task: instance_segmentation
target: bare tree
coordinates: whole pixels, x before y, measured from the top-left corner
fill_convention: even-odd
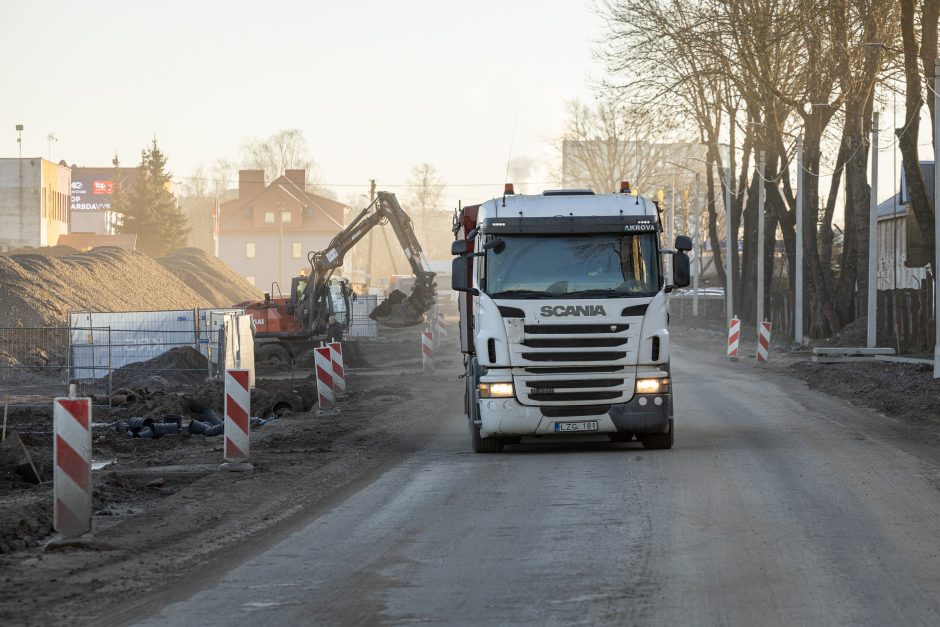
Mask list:
[[[804,244],[813,326],[819,332],[832,332],[857,315],[853,305],[867,278],[859,259],[866,254],[869,191],[866,169],[874,90],[886,51],[866,43],[891,40],[896,30],[898,8],[892,3],[863,0],[792,0],[784,3],[766,0],[608,0],[603,11],[609,25],[609,36],[602,52],[615,76],[624,78],[610,85],[634,103],[656,102],[669,104],[674,118],[692,120],[708,150],[706,162],[710,220],[709,229],[719,276],[726,284],[716,229],[714,175],[729,167],[733,174],[730,205],[724,209],[735,234],[742,225],[745,245],[741,263],[735,263],[735,281],[744,281],[745,290],[737,290],[735,308],[746,318],[754,313],[753,285],[756,281],[757,191],[762,184],[768,189],[767,226],[772,234],[780,225],[791,267],[795,251],[795,198],[792,184],[794,131],[799,129],[804,138],[803,217],[806,227]],[[847,185],[846,230],[841,264],[833,263],[835,203],[844,170]],[[822,167],[832,167],[831,185],[825,203],[821,203],[819,188]],[[761,182],[751,167],[761,149],[767,156],[766,180]],[[828,129],[833,121],[841,123],[841,140]],[[724,138],[735,148],[726,152],[718,146]],[[773,251],[773,235],[768,236],[766,250]],[[728,245],[727,253],[736,258],[735,246]],[[935,4],[938,0],[904,0]],[[782,183],[783,195],[775,190]],[[834,145],[834,154],[825,154]]]
[[[317,165],[311,156],[304,134],[298,128],[281,130],[267,138],[249,138],[244,141],[241,148],[243,167],[264,170],[267,181],[272,181],[283,174],[286,169],[304,169],[307,173],[307,182],[309,187],[317,187],[318,179]]]
[[[900,0],[901,22],[906,90],[906,110],[904,126],[896,130],[913,214],[919,227],[922,238],[930,250],[930,259],[934,258],[934,212],[928,196],[925,182],[919,163],[919,152],[918,145],[920,113],[923,102],[922,83],[926,83],[929,103],[933,103],[932,90],[934,61],[937,57],[938,41],[938,11],[940,7],[938,0]],[[920,24],[920,38],[918,39],[918,17]],[[922,73],[917,63],[922,63]]]
[[[412,168],[408,181],[409,192],[405,205],[415,227],[415,232],[428,257],[438,259],[445,259],[449,256],[451,236],[450,227],[452,219],[450,212],[443,204],[444,183],[435,167],[427,163],[422,163]]]
[[[567,122],[563,133],[556,143],[561,154],[561,181],[563,187],[585,187],[601,193],[619,190],[621,181],[630,181],[634,189],[652,193],[677,169],[669,163],[688,161],[697,151],[691,142],[682,139],[678,129],[658,115],[661,111],[654,107],[630,106],[614,97],[601,97],[593,107],[579,101],[569,102]]]

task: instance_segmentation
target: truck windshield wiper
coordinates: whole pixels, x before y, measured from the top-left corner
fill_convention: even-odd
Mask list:
[[[539,298],[552,296],[552,294],[546,291],[525,289],[517,289],[513,290],[506,290],[490,294],[491,298],[510,298],[514,297],[521,298]]]

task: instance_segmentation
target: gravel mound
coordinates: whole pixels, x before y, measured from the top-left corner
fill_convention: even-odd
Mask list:
[[[200,249],[192,248],[183,248],[168,256],[156,259],[161,265],[185,283],[188,287],[208,301],[219,307],[226,307],[242,301],[262,298],[262,293],[220,260],[210,256]]]
[[[81,254],[65,246],[0,256],[0,326],[24,327],[65,325],[68,311],[148,311],[205,307],[227,307],[248,298],[260,297],[260,293],[220,261],[199,251],[184,249],[159,261],[139,252],[130,252],[116,247],[100,247]]]

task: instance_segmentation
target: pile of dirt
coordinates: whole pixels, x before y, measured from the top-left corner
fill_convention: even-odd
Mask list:
[[[111,247],[100,247],[87,252],[55,257],[33,254],[0,255],[0,317],[5,325],[21,327],[64,325],[69,310],[120,311],[175,309],[214,306],[153,259],[144,254]]]
[[[817,364],[806,360],[790,364],[789,373],[806,381],[810,388],[824,391],[878,411],[892,417],[905,419],[920,424],[940,424],[940,380],[933,379],[933,364],[916,364],[877,362],[858,362],[827,364]]]
[[[79,251],[71,246],[63,245],[55,245],[57,246],[34,247],[22,247],[8,252],[7,255],[35,254],[48,257],[60,257],[78,253]]]
[[[183,248],[168,256],[157,259],[160,264],[182,281],[191,289],[213,305],[221,307],[229,306],[247,300],[262,298],[262,293],[220,260],[210,256],[200,249],[192,248]]]
[[[185,249],[158,261],[144,254],[113,247],[99,247],[87,252],[78,253],[68,247],[54,247],[0,256],[0,316],[4,326],[23,327],[64,325],[68,311],[148,311],[205,307],[227,307],[245,299],[261,296],[258,292],[222,262],[194,249]]]
[[[834,337],[820,340],[813,344],[826,347],[865,347],[867,344],[867,317],[861,317],[842,328]],[[883,330],[879,329],[877,336],[877,346],[891,346],[893,343],[893,338]]]
[[[208,373],[208,361],[201,353],[189,346],[180,346],[146,361],[133,363],[114,370],[111,376],[111,384],[113,389],[140,386],[163,386],[177,384],[196,384],[205,380]]]

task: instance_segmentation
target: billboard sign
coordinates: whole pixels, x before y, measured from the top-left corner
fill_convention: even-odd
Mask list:
[[[90,168],[74,167],[72,171],[71,196],[71,211],[96,211],[103,212],[112,210],[112,201],[115,185],[115,168]],[[117,183],[126,189],[133,181],[139,168],[118,168],[117,173],[118,179]]]

